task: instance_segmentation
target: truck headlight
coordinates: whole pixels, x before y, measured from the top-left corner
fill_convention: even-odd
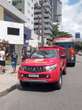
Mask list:
[[[55,70],[57,66],[57,64],[49,66],[47,66],[45,67],[46,71],[48,71]]]

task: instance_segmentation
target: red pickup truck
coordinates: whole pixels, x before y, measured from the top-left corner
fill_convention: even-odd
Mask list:
[[[35,83],[33,82],[40,83],[50,83],[56,85],[57,89],[60,89],[62,86],[62,74],[66,74],[66,60],[65,49],[62,47],[56,46],[52,47],[54,46],[50,47],[41,47],[36,51],[33,53],[32,53],[31,57],[26,59],[22,62],[21,63],[21,64],[18,71],[18,78],[22,87],[26,86],[26,83],[30,82]]]

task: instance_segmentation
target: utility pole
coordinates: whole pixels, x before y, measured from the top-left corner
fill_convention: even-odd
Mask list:
[[[40,33],[40,17],[38,15],[38,39],[39,41]]]
[[[44,8],[43,7],[44,1],[42,0],[41,9],[41,13],[42,25],[42,37],[41,42],[42,40],[42,46],[44,46]]]
[[[46,2],[46,0],[40,0],[39,3],[40,3],[41,11],[41,18],[42,28],[41,26],[42,32],[41,33],[42,37],[41,38],[42,46],[44,46],[44,2]]]

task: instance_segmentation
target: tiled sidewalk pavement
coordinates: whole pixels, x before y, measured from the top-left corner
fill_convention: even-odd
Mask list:
[[[16,88],[16,84],[18,83],[17,75],[17,71],[16,73],[11,73],[12,71],[12,69],[10,65],[8,66],[6,66],[6,72],[5,73],[1,73],[0,71],[0,96],[6,95],[8,93]],[[17,68],[18,68],[18,67],[17,66]]]

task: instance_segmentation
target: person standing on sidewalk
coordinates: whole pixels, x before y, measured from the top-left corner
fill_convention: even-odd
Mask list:
[[[11,65],[13,70],[12,73],[15,73],[16,71],[17,62],[18,56],[14,50],[11,56]]]
[[[4,74],[5,70],[5,58],[6,60],[5,56],[6,57],[4,48],[2,47],[0,47],[0,69]]]

